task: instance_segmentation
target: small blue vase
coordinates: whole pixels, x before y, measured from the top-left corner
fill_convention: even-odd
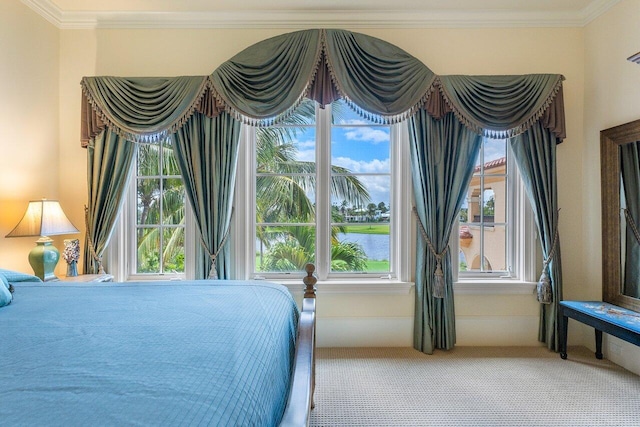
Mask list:
[[[73,261],[69,263],[68,263],[66,276],[69,277],[75,277],[78,275],[77,268],[77,261]]]

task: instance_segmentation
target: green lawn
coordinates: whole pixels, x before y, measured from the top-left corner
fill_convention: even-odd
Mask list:
[[[385,260],[381,261],[375,260],[368,260],[367,263],[366,272],[380,272],[384,273],[385,272],[389,273],[389,261]]]
[[[385,273],[389,271],[389,260],[367,260],[365,272],[378,272]],[[256,257],[256,266],[259,266],[259,262],[259,257]]]
[[[389,224],[379,224],[381,225],[357,226],[346,226],[346,233],[363,234],[376,234],[385,235],[383,234],[389,235],[389,228],[390,228]]]

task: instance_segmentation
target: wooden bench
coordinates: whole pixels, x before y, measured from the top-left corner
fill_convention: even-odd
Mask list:
[[[559,332],[560,354],[562,359],[567,359],[567,341],[568,319],[572,318],[595,328],[596,351],[595,355],[597,359],[602,359],[602,332],[606,333],[640,346],[640,313],[625,309],[609,303],[598,301],[560,301],[559,306],[559,315],[560,325]]]

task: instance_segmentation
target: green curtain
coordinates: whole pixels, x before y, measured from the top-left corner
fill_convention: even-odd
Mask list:
[[[536,123],[523,133],[511,139],[510,144],[530,201],[533,210],[545,263],[543,276],[548,276],[552,301],[540,305],[540,317],[539,340],[546,343],[549,349],[558,351],[558,324],[557,320],[558,304],[562,299],[562,276],[559,233],[558,235],[558,216],[559,210],[557,197],[556,146],[558,141],[556,134],[548,129],[541,123]]]
[[[626,204],[625,220],[625,251],[623,260],[624,266],[623,294],[629,296],[636,298],[640,298],[640,243],[636,235],[640,222],[640,142],[634,142],[626,144],[619,145],[620,154],[621,176],[624,192],[624,196]]]
[[[201,254],[198,258],[197,279],[228,279],[230,267],[229,246],[227,240],[231,220],[239,142],[240,123],[225,112],[213,119],[196,112],[186,124],[173,135],[172,139],[174,152],[184,180],[187,195],[193,209],[201,240]]]
[[[133,167],[133,160],[136,148],[135,144],[122,138],[110,129],[106,129],[90,141],[87,150],[88,202],[85,208],[85,218],[87,230],[84,247],[84,274],[95,274],[104,272],[102,264],[102,256],[105,250],[114,227],[124,199],[124,195]]]
[[[435,348],[450,349],[455,345],[455,319],[451,255],[448,244],[453,226],[466,194],[466,190],[472,176],[475,163],[483,138],[464,126],[451,112],[438,120],[430,116],[427,111],[420,109],[410,120],[411,166],[419,231],[418,236],[415,285],[416,299],[414,326],[414,348],[431,355]],[[439,269],[444,277],[438,279]],[[443,258],[438,262],[437,257]]]

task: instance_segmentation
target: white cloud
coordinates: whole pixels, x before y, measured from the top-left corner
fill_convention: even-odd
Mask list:
[[[302,141],[296,140],[295,143],[296,147],[300,149],[301,148],[314,148],[315,150],[316,141],[314,140],[308,140]]]
[[[375,143],[390,142],[390,136],[387,128],[384,130],[379,128],[365,127],[355,127],[353,128],[343,128],[344,135],[347,140],[358,141],[365,141]]]
[[[382,161],[377,159],[372,160],[368,162],[355,160],[347,157],[338,157],[333,159],[333,164],[339,166],[343,167],[354,173],[388,173],[390,170],[390,160],[386,159]]]

